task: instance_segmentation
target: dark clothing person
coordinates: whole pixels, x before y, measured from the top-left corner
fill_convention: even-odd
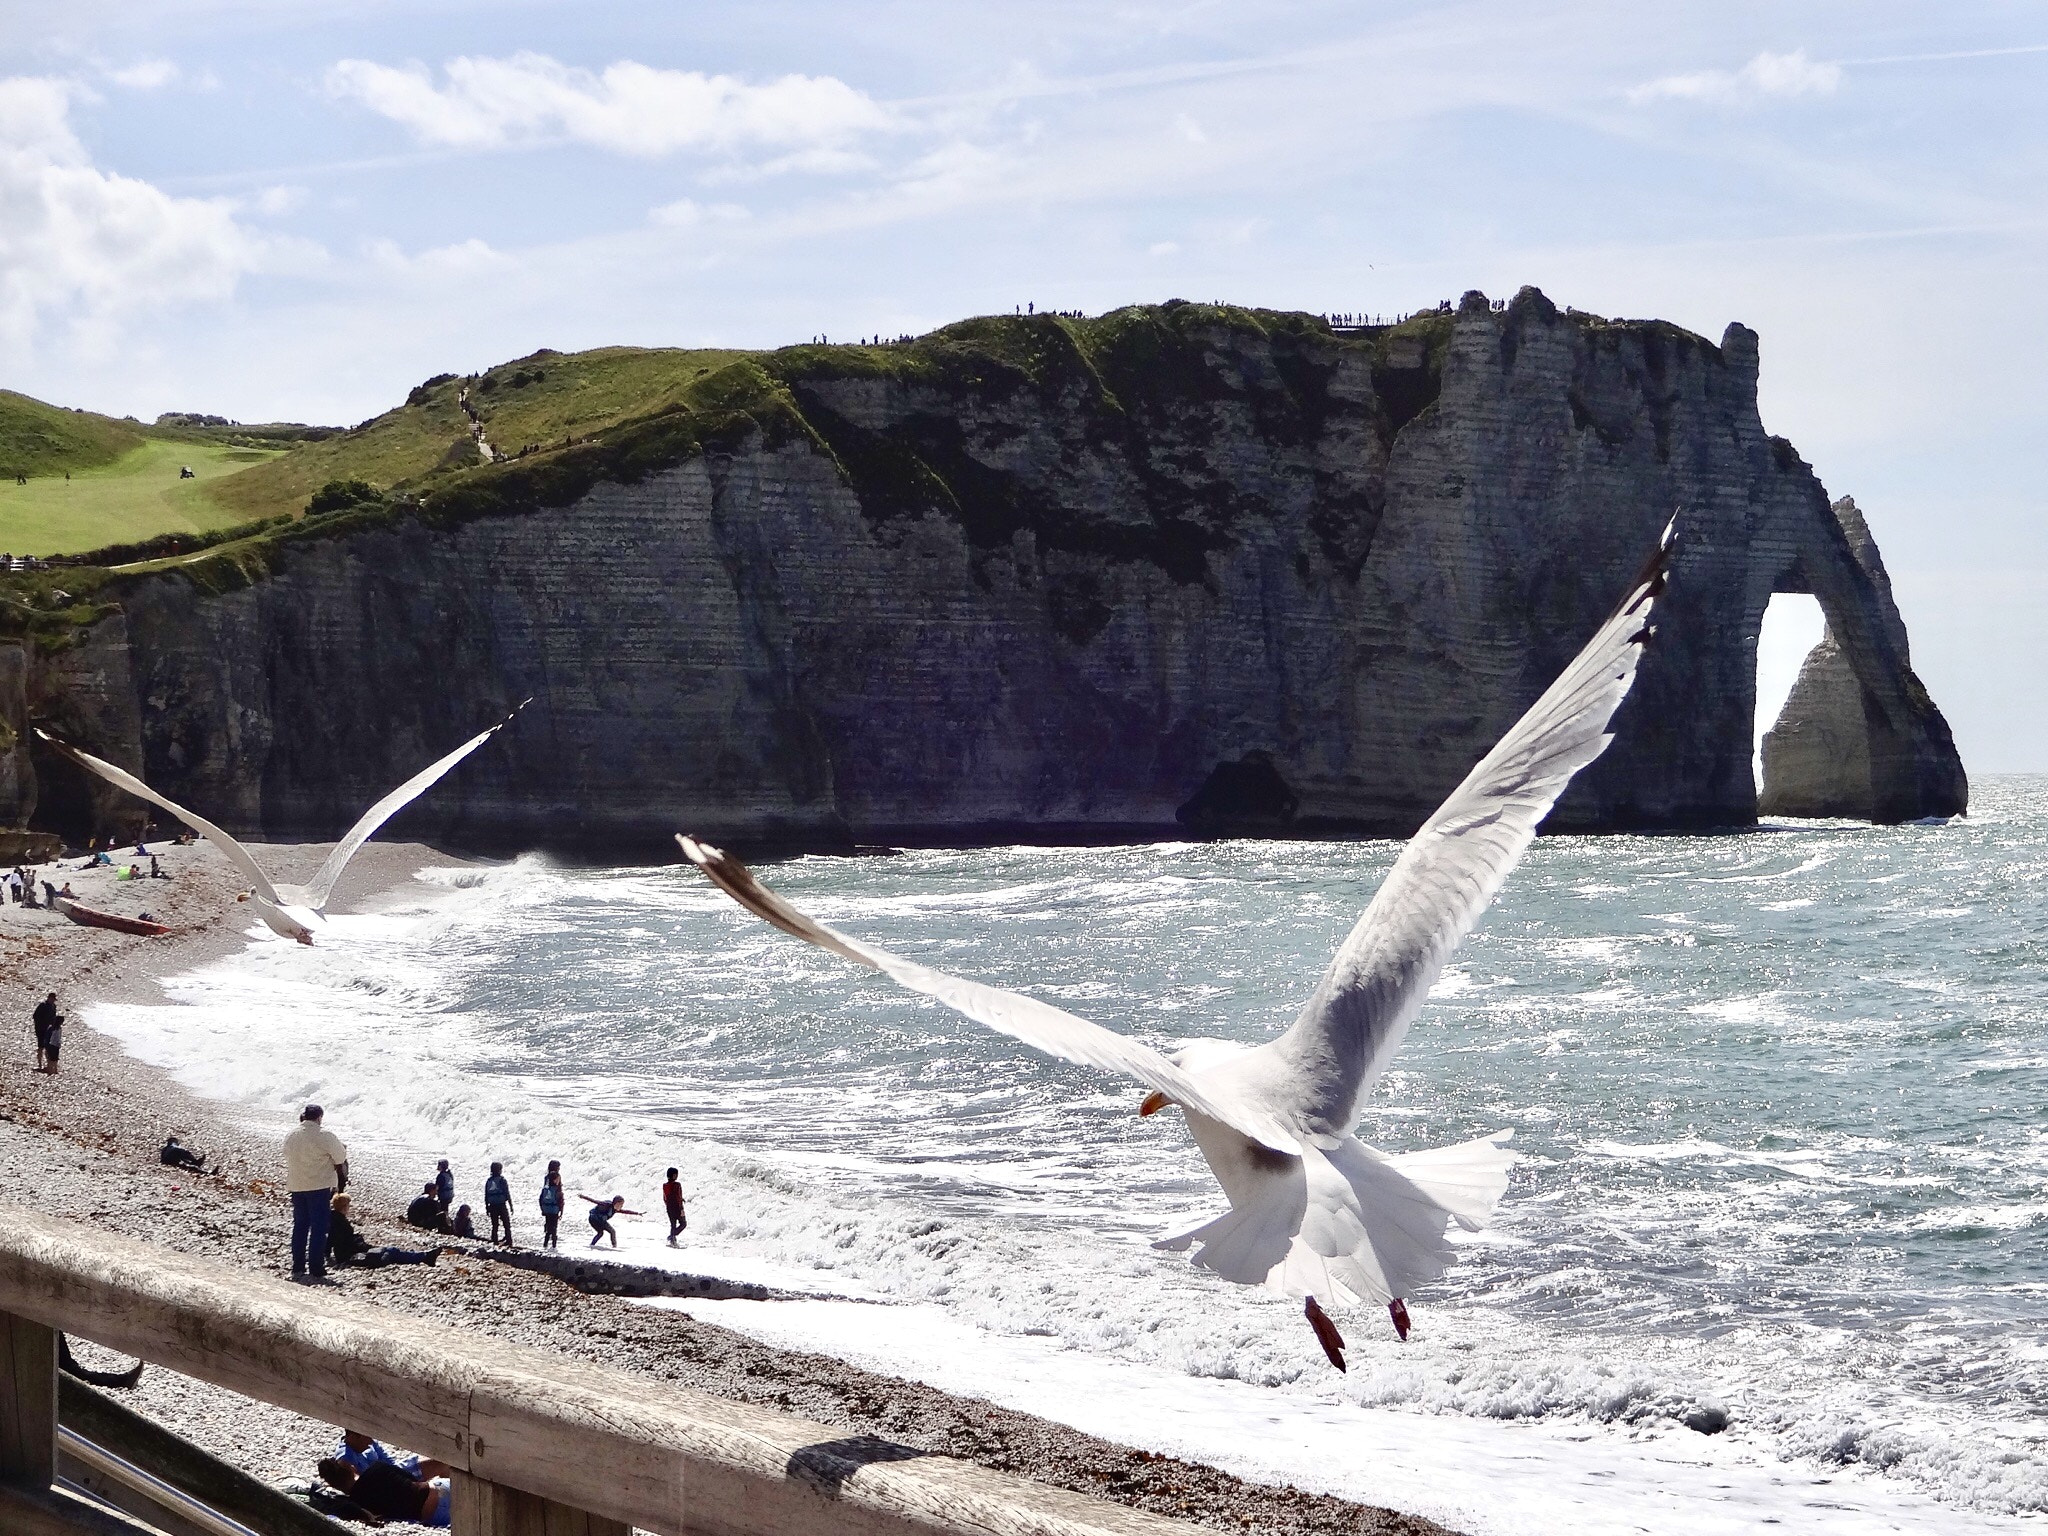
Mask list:
[[[182,1145],[176,1136],[168,1137],[160,1152],[160,1161],[162,1165],[200,1173],[206,1172],[204,1157]]]
[[[47,1071],[54,1058],[51,1053],[51,1039],[65,1021],[56,1009],[56,993],[51,993],[33,1010],[32,1019],[37,1046],[37,1071]]]
[[[430,1184],[409,1204],[406,1214],[407,1222],[417,1227],[445,1234],[450,1230],[446,1213]]]
[[[539,1207],[543,1217],[544,1227],[543,1247],[556,1248],[558,1239],[558,1223],[565,1206],[565,1193],[558,1173],[559,1163],[551,1163],[539,1194]]]
[[[329,1246],[332,1191],[327,1189],[290,1192],[293,1209],[292,1266],[294,1276],[308,1275],[317,1279],[325,1276],[325,1257]]]
[[[490,1223],[490,1235],[493,1242],[500,1241],[500,1231],[502,1226],[502,1241],[509,1245],[512,1241],[510,1214],[511,1194],[508,1181],[503,1177],[501,1165],[493,1164],[491,1173],[484,1184],[484,1198]]]
[[[329,1244],[329,1251],[333,1263],[340,1267],[355,1266],[372,1269],[394,1265],[417,1264],[435,1264],[440,1250],[406,1250],[388,1246],[374,1249],[355,1231],[345,1209],[332,1211]]]
[[[683,1195],[677,1176],[677,1170],[669,1169],[667,1181],[662,1185],[662,1194],[670,1225],[668,1239],[669,1245],[674,1245],[677,1237],[687,1226],[686,1214]]]
[[[474,1228],[470,1207],[466,1204],[458,1209],[450,1224],[451,1234],[456,1237],[474,1240],[477,1235]]]
[[[434,1181],[436,1196],[445,1211],[454,1204],[455,1180],[447,1160],[442,1160],[438,1166],[438,1171]]]

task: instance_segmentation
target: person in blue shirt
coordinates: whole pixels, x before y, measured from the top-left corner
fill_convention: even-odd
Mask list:
[[[353,1430],[344,1430],[333,1457],[348,1464],[359,1473],[375,1462],[388,1463],[415,1477],[421,1476],[422,1459],[414,1454],[395,1452],[372,1437]]]
[[[558,1247],[558,1223],[565,1207],[565,1194],[558,1160],[550,1160],[539,1195],[539,1206],[544,1222],[543,1246],[548,1249]]]
[[[490,1166],[490,1174],[485,1183],[483,1193],[490,1224],[490,1234],[492,1242],[499,1242],[502,1224],[502,1242],[509,1246],[513,1242],[511,1229],[510,1212],[511,1197],[509,1184],[503,1174],[501,1162],[493,1162]]]

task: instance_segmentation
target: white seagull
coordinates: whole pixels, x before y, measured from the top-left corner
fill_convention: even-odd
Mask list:
[[[1448,1228],[1479,1229],[1505,1192],[1513,1156],[1503,1145],[1512,1132],[1416,1153],[1389,1156],[1353,1135],[1365,1097],[1400,1044],[1448,957],[1489,905],[1572,777],[1606,750],[1610,720],[1631,686],[1669,566],[1674,529],[1667,526],[1656,551],[1621,603],[1562,674],[1413,836],[1288,1031],[1256,1048],[1201,1040],[1168,1055],[1030,997],[948,975],[864,943],[811,919],[768,890],[736,859],[680,834],[683,854],[739,904],[779,929],[866,967],[1055,1057],[1124,1073],[1149,1089],[1141,1115],[1177,1103],[1231,1207],[1215,1220],[1158,1241],[1227,1279],[1303,1298],[1305,1313],[1332,1365],[1345,1370],[1344,1341],[1317,1298],[1385,1305],[1401,1338],[1409,1332],[1404,1296],[1442,1274],[1454,1256]]]
[[[523,701],[507,717],[416,774],[370,807],[335,845],[308,885],[272,884],[243,843],[209,821],[157,792],[135,775],[75,747],[38,728],[36,734],[59,753],[125,791],[163,809],[211,841],[251,883],[252,889],[236,897],[251,902],[265,925],[278,935],[311,945],[316,925],[322,923],[333,890],[348,862],[381,826],[512,721],[528,701]]]

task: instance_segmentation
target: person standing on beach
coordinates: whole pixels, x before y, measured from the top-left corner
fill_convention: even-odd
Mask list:
[[[543,1247],[548,1248],[558,1247],[558,1224],[565,1206],[565,1195],[558,1160],[550,1160],[539,1195],[539,1207],[543,1217],[544,1227]]]
[[[57,1010],[57,994],[53,991],[35,1008],[32,1017],[37,1045],[37,1072],[54,1073],[61,1044],[61,1028],[64,1020]]]
[[[512,1245],[510,1214],[511,1195],[508,1182],[503,1175],[501,1162],[493,1162],[490,1166],[490,1174],[484,1185],[484,1198],[489,1219],[491,1241],[498,1243],[502,1226],[504,1245]]]
[[[678,1179],[680,1171],[673,1166],[666,1170],[666,1181],[662,1187],[662,1194],[670,1225],[667,1243],[674,1247],[678,1236],[687,1226],[684,1198]]]
[[[292,1274],[297,1281],[325,1279],[333,1194],[347,1187],[348,1149],[336,1135],[324,1129],[322,1106],[308,1103],[302,1111],[299,1127],[284,1139],[287,1182],[293,1207]]]
[[[435,1180],[435,1190],[445,1215],[454,1203],[455,1189],[455,1180],[448,1159],[442,1159],[438,1162]]]

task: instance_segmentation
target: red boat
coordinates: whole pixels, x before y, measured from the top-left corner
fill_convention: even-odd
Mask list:
[[[155,921],[104,912],[84,906],[75,900],[59,897],[54,901],[58,910],[78,924],[145,936],[159,936],[172,932],[168,925]]]

